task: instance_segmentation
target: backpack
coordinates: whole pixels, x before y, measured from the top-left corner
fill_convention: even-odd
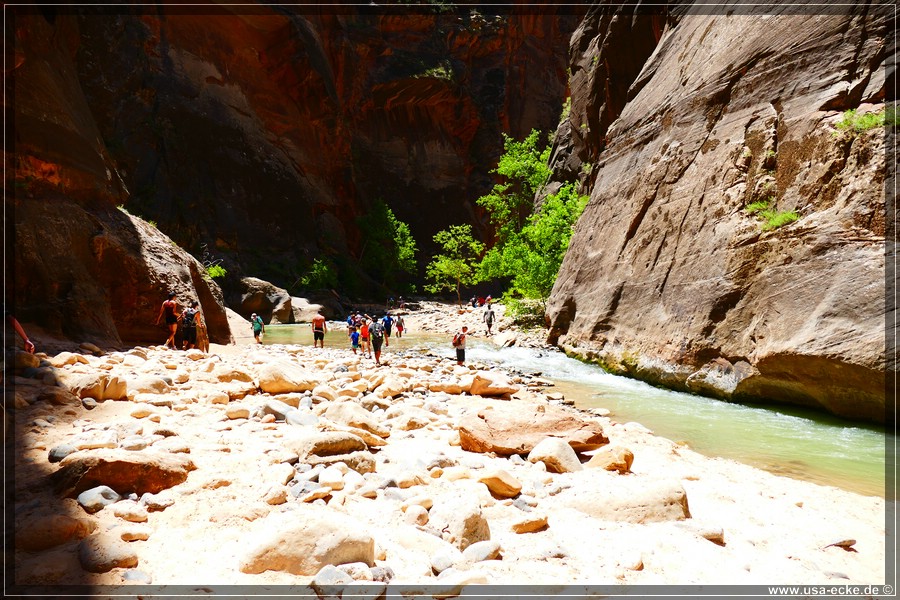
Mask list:
[[[454,335],[452,342],[453,347],[458,347],[461,345],[462,341],[462,333],[458,333]]]
[[[369,328],[369,333],[370,337],[374,340],[381,340],[383,336],[383,327],[380,323],[374,322]]]
[[[195,317],[197,310],[189,309],[184,312],[183,317],[183,327],[193,327],[195,324]]]

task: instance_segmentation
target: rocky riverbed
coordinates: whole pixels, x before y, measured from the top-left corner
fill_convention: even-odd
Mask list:
[[[548,380],[420,352],[384,350],[381,367],[347,349],[251,344],[241,337],[236,345],[213,345],[209,354],[150,346],[115,351],[86,345],[53,354],[17,355],[15,374],[6,372],[6,406],[13,422],[7,434],[7,479],[15,504],[15,583],[22,585],[293,585],[310,592],[359,583],[373,599],[389,585],[408,585],[452,595],[473,584],[835,584],[876,584],[885,582],[885,500],[777,476],[728,460],[704,457],[640,426],[573,409]],[[405,317],[411,330],[453,331],[464,321],[481,336],[480,312],[424,304]],[[502,319],[502,334],[540,345],[539,337],[516,331]]]

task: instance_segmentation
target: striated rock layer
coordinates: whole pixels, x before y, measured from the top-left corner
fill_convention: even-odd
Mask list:
[[[673,388],[726,399],[773,401],[822,408],[837,415],[873,421],[885,421],[884,265],[885,166],[884,129],[848,133],[835,127],[845,110],[858,107],[860,113],[884,110],[886,15],[860,6],[854,14],[791,14],[768,8],[766,14],[709,15],[695,8],[667,17],[590,14],[575,34],[571,45],[572,107],[569,122],[560,127],[553,161],[570,180],[579,176],[590,189],[590,201],[577,226],[548,305],[549,339],[569,352],[600,363],[614,371]],[[772,230],[744,207],[760,200],[776,211],[797,211],[800,220]],[[643,53],[646,60],[638,73],[633,66]],[[626,90],[620,79],[632,78]]]

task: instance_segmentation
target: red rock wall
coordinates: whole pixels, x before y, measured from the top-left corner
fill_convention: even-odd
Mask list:
[[[362,247],[357,221],[375,200],[383,200],[410,226],[425,257],[434,232],[452,223],[471,222],[485,236],[488,229],[474,202],[494,184],[490,174],[502,150],[502,131],[521,138],[533,128],[548,130],[555,127],[566,90],[565,54],[577,14],[545,14],[520,7],[501,17],[481,17],[465,11],[433,14],[331,7],[299,9],[274,7],[197,9],[144,5],[130,9],[20,9],[11,20],[15,35],[12,71],[16,133],[10,185],[16,190],[13,203],[75,202],[85,214],[79,223],[102,222],[97,229],[129,237],[110,216],[118,205],[157,224],[160,231],[200,258],[204,243],[229,271],[226,287],[246,273],[290,288],[315,257],[328,256],[347,268],[357,268]],[[164,276],[145,276],[139,261],[127,262],[134,273],[98,277],[95,257],[64,249],[92,238],[90,232],[64,233],[31,220],[42,210],[20,210],[15,231],[32,244],[15,249],[15,303],[32,322],[72,335],[90,333],[111,340],[153,337],[141,323],[153,318],[169,284]],[[90,309],[56,280],[67,280],[92,291],[84,299],[103,314],[89,327],[81,315]],[[156,281],[158,297],[142,305],[122,281]],[[176,259],[183,264],[184,294],[213,297],[190,286],[197,268],[185,254]],[[42,236],[52,237],[53,261],[39,249]],[[379,295],[359,272],[360,288]],[[116,304],[126,297],[129,308],[126,317]],[[141,297],[154,294],[141,286]]]
[[[522,137],[533,128],[554,129],[566,90],[565,53],[577,16],[541,14],[526,10],[499,18],[470,18],[469,12],[432,14],[361,12],[331,7],[308,10],[261,8],[252,14],[194,14],[178,9],[122,19],[113,26],[108,16],[80,16],[79,73],[92,109],[131,194],[128,206],[159,223],[163,230],[191,250],[201,242],[214,242],[226,266],[289,287],[314,258],[323,254],[355,261],[363,249],[356,221],[375,200],[384,200],[408,224],[422,249],[431,248],[433,234],[451,223],[472,222],[483,235],[489,233],[473,202],[493,185],[490,173],[502,151],[501,131]],[[426,76],[434,67],[444,67],[448,76]]]

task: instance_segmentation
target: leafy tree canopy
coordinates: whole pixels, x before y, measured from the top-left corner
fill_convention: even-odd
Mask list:
[[[550,149],[549,145],[543,149],[538,148],[540,132],[535,129],[523,140],[519,142],[503,133],[504,151],[494,172],[502,176],[506,182],[496,184],[490,193],[478,199],[477,203],[486,210],[496,231],[498,243],[502,244],[515,232],[522,228],[524,219],[530,211],[536,193],[547,180],[551,172],[547,165]]]
[[[441,247],[443,253],[435,256],[426,268],[426,277],[434,282],[425,286],[426,290],[432,293],[438,293],[443,290],[456,290],[459,304],[462,304],[460,291],[461,285],[470,286],[479,282],[481,278],[478,268],[478,262],[484,250],[484,244],[474,239],[471,224],[453,225],[447,229],[437,232],[434,237],[434,242]]]
[[[551,292],[570,241],[576,221],[583,211],[588,198],[577,193],[574,184],[566,184],[555,194],[547,197],[540,209],[529,217],[524,227],[507,241],[492,260],[499,263],[492,268],[511,277],[510,290],[526,298],[539,299],[544,306]]]
[[[363,247],[360,258],[360,264],[374,279],[389,287],[398,285],[398,277],[401,272],[415,274],[416,270],[415,255],[417,251],[416,243],[407,224],[397,219],[392,210],[380,199],[374,205],[368,214],[358,219],[358,224],[363,234]]]

